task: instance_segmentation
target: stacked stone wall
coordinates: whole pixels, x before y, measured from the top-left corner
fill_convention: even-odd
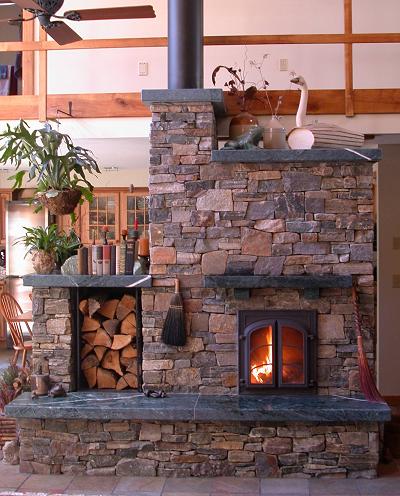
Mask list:
[[[273,425],[241,423],[229,424],[184,422],[180,423],[143,423],[131,421],[44,420],[20,419],[21,461],[21,471],[46,474],[65,473],[100,475],[185,477],[190,476],[208,477],[213,476],[278,477],[375,477],[378,459],[379,439],[378,423],[339,425],[312,424]]]
[[[75,378],[73,374],[73,354],[75,351],[73,340],[73,321],[74,317],[72,309],[70,290],[66,288],[34,288],[32,297],[33,327],[33,343],[32,352],[33,364],[47,361],[49,366],[50,378],[52,384],[61,383],[67,391],[73,390],[75,386]]]
[[[375,312],[375,285],[373,273],[373,163],[211,163],[211,149],[216,146],[216,127],[211,105],[164,104],[152,106],[153,117],[151,139],[150,200],[151,271],[154,288],[143,290],[144,381],[147,386],[179,391],[213,394],[238,393],[238,371],[237,309],[313,309],[318,311],[318,389],[320,393],[349,395],[358,392],[357,349],[353,325],[351,291],[347,289],[322,290],[318,299],[310,300],[302,290],[282,289],[254,289],[249,300],[235,300],[232,290],[204,288],[204,275],[258,275],[273,276],[352,275],[360,290],[361,310],[368,356],[374,366]],[[169,304],[174,277],[179,277],[183,288],[188,344],[181,350],[161,343],[161,331]]]

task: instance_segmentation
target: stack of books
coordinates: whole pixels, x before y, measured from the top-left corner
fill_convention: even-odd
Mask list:
[[[125,240],[119,244],[95,244],[78,248],[78,273],[82,275],[93,275],[97,276],[110,275],[132,275],[134,272],[134,266],[139,256],[149,256],[149,241],[148,238]]]

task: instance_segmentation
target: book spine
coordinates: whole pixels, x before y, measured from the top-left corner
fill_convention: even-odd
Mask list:
[[[84,274],[84,248],[82,247],[77,249],[77,268],[79,276]]]
[[[108,245],[103,245],[103,275],[110,275],[111,273],[111,245],[106,244]]]
[[[102,276],[103,274],[103,245],[96,245],[96,271],[96,275],[98,276]]]
[[[110,274],[112,275],[116,275],[116,245],[111,245],[111,259]]]
[[[78,267],[79,265],[79,256],[81,259],[81,268],[80,266],[81,271],[79,273],[83,275],[87,275],[88,273],[88,248],[86,247],[82,247],[81,249],[80,256],[78,251]]]
[[[88,246],[90,247],[87,247],[88,261],[88,274],[91,275],[93,274],[93,270],[92,255],[92,246]]]
[[[127,247],[126,243],[121,243],[120,248],[120,256],[119,273],[122,275],[126,274],[125,273],[126,253]]]
[[[132,275],[133,273],[134,255],[135,247],[134,243],[130,242],[127,243],[126,253],[125,274],[128,275]]]
[[[91,247],[92,253],[92,275],[97,275],[97,247],[96,245],[92,245]]]
[[[117,244],[115,248],[116,248],[115,267],[116,265],[116,275],[119,275],[120,273],[120,249],[121,245],[119,244]]]

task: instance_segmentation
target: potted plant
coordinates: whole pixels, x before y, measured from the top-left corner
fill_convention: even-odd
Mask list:
[[[47,123],[43,129],[30,130],[28,124],[22,119],[14,129],[7,125],[6,131],[0,134],[0,164],[11,163],[17,170],[27,163],[29,170],[20,170],[9,179],[14,180],[13,189],[20,188],[26,173],[28,173],[29,181],[36,179],[36,190],[35,195],[42,206],[46,206],[52,214],[58,215],[71,214],[79,202],[92,201],[92,195],[93,185],[86,179],[86,174],[100,173],[99,167],[90,150],[74,145],[70,137],[55,130]]]
[[[34,270],[39,274],[48,274],[52,272],[54,268],[56,259],[56,252],[59,241],[59,237],[56,224],[53,224],[45,228],[41,227],[34,227],[30,228],[24,227],[26,234],[17,240],[16,242],[24,244],[28,249],[28,253],[32,253],[32,261]]]
[[[58,234],[58,238],[57,245],[55,251],[55,260],[57,269],[61,268],[67,259],[76,254],[79,247],[80,247],[81,243],[80,239],[76,233],[72,228],[68,234],[62,232]]]
[[[16,424],[15,419],[5,416],[4,411],[5,406],[12,401],[23,391],[29,391],[30,389],[29,383],[30,377],[29,368],[22,369],[15,365],[10,364],[7,368],[0,372],[0,450],[6,441],[10,441],[16,438]]]
[[[228,95],[236,97],[236,102],[240,110],[238,114],[231,119],[229,130],[229,138],[233,139],[253,128],[258,126],[258,121],[256,117],[249,112],[251,108],[252,103],[257,100],[267,104],[272,114],[272,107],[266,90],[269,85],[268,81],[263,77],[263,65],[269,54],[264,54],[261,62],[253,60],[248,60],[246,51],[242,69],[239,66],[231,67],[224,65],[220,65],[215,68],[212,73],[212,82],[215,87],[216,79],[220,70],[225,70],[228,74],[229,79],[223,85],[228,88]],[[258,80],[255,82],[251,81],[254,75]],[[259,93],[263,90],[266,93]]]

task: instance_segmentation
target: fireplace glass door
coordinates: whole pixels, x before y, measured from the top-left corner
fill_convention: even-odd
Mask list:
[[[314,376],[313,372],[315,361],[314,353],[315,321],[313,312],[252,312],[239,312],[240,358],[240,390],[248,389],[254,392],[258,390],[282,390],[292,389],[296,390],[313,387],[314,383]]]

